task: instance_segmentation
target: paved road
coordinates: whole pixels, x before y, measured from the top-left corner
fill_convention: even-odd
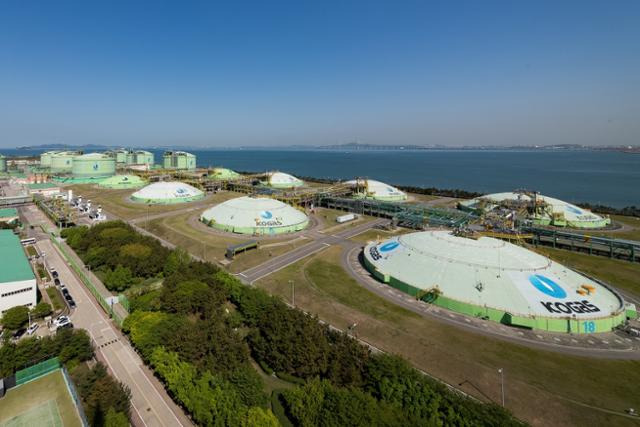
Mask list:
[[[321,251],[333,245],[342,243],[347,240],[370,229],[374,226],[389,222],[387,219],[378,219],[348,229],[338,233],[328,235],[318,232],[311,233],[316,240],[296,249],[272,259],[258,266],[246,270],[237,274],[246,282],[252,284],[256,281],[311,255]]]
[[[75,327],[86,329],[93,340],[98,358],[104,361],[114,376],[131,388],[132,396],[133,415],[141,426],[188,426],[193,425],[179,407],[170,399],[157,379],[151,375],[136,352],[132,348],[128,341],[119,331],[95,301],[89,292],[71,270],[59,252],[49,240],[42,240],[37,243],[39,249],[47,253],[48,264],[58,271],[60,278],[76,301],[78,307],[72,311],[71,318]]]

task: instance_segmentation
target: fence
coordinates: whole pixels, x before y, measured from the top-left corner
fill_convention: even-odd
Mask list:
[[[89,425],[86,417],[81,399],[80,399],[74,384],[69,375],[67,370],[63,365],[62,369],[63,377],[65,381],[67,388],[71,395],[79,415],[84,427],[88,427]]]
[[[52,236],[51,240],[60,251],[69,264],[80,278],[83,283],[89,290],[103,309],[115,320],[117,324],[121,327],[124,320],[121,316],[114,312],[112,305],[108,303],[106,299],[98,290],[84,272],[83,270],[69,254],[62,244],[60,244],[57,237]]]
[[[60,363],[57,357],[54,357],[24,369],[17,371],[15,375],[16,379],[16,385],[18,386],[30,381],[36,379],[56,370],[60,368]]]

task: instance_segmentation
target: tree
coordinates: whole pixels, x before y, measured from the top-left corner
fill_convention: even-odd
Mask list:
[[[110,408],[107,412],[104,423],[104,427],[129,427],[130,423],[126,415],[122,412],[117,412],[114,408]]]
[[[185,269],[189,264],[191,260],[190,256],[184,249],[178,248],[170,252],[163,269],[165,276],[169,276]]]
[[[129,268],[119,265],[113,270],[108,270],[105,274],[104,279],[104,283],[107,288],[112,291],[116,291],[120,292],[126,290],[132,285],[133,281],[133,277],[131,272]]]
[[[51,305],[45,302],[40,302],[35,306],[31,312],[32,313],[32,317],[37,318],[43,318],[46,316],[50,315],[52,313],[52,309]]]
[[[248,411],[246,417],[242,421],[242,427],[279,427],[280,423],[273,413],[268,409],[264,409],[260,407],[251,407]]]
[[[29,309],[24,306],[17,306],[7,310],[2,316],[0,320],[5,328],[11,330],[16,330],[20,328],[25,325],[28,321],[29,317]]]

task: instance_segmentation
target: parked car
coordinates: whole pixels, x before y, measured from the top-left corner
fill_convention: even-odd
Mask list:
[[[54,284],[58,286],[61,284],[60,280],[58,279],[60,278],[54,278]]]
[[[64,296],[66,297],[69,293],[69,292],[66,288],[62,288],[61,290],[63,295]]]
[[[62,315],[57,318],[53,322],[56,327],[58,327],[66,323],[70,323],[71,321],[69,317],[64,315]]]
[[[67,292],[64,296],[64,297],[67,302],[73,300],[72,296],[68,293]]]
[[[67,301],[70,308],[76,308],[76,304],[74,300],[72,298]]]
[[[27,327],[26,333],[29,335],[33,335],[35,332],[39,327],[40,326],[36,323],[33,323],[28,329]]]
[[[58,272],[54,269],[50,269],[52,277],[57,278],[59,277]]]

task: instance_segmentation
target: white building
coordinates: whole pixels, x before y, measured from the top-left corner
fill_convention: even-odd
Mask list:
[[[18,237],[10,230],[0,230],[0,316],[9,309],[20,305],[25,306],[31,309],[37,304],[37,288],[36,279],[30,264]]]

